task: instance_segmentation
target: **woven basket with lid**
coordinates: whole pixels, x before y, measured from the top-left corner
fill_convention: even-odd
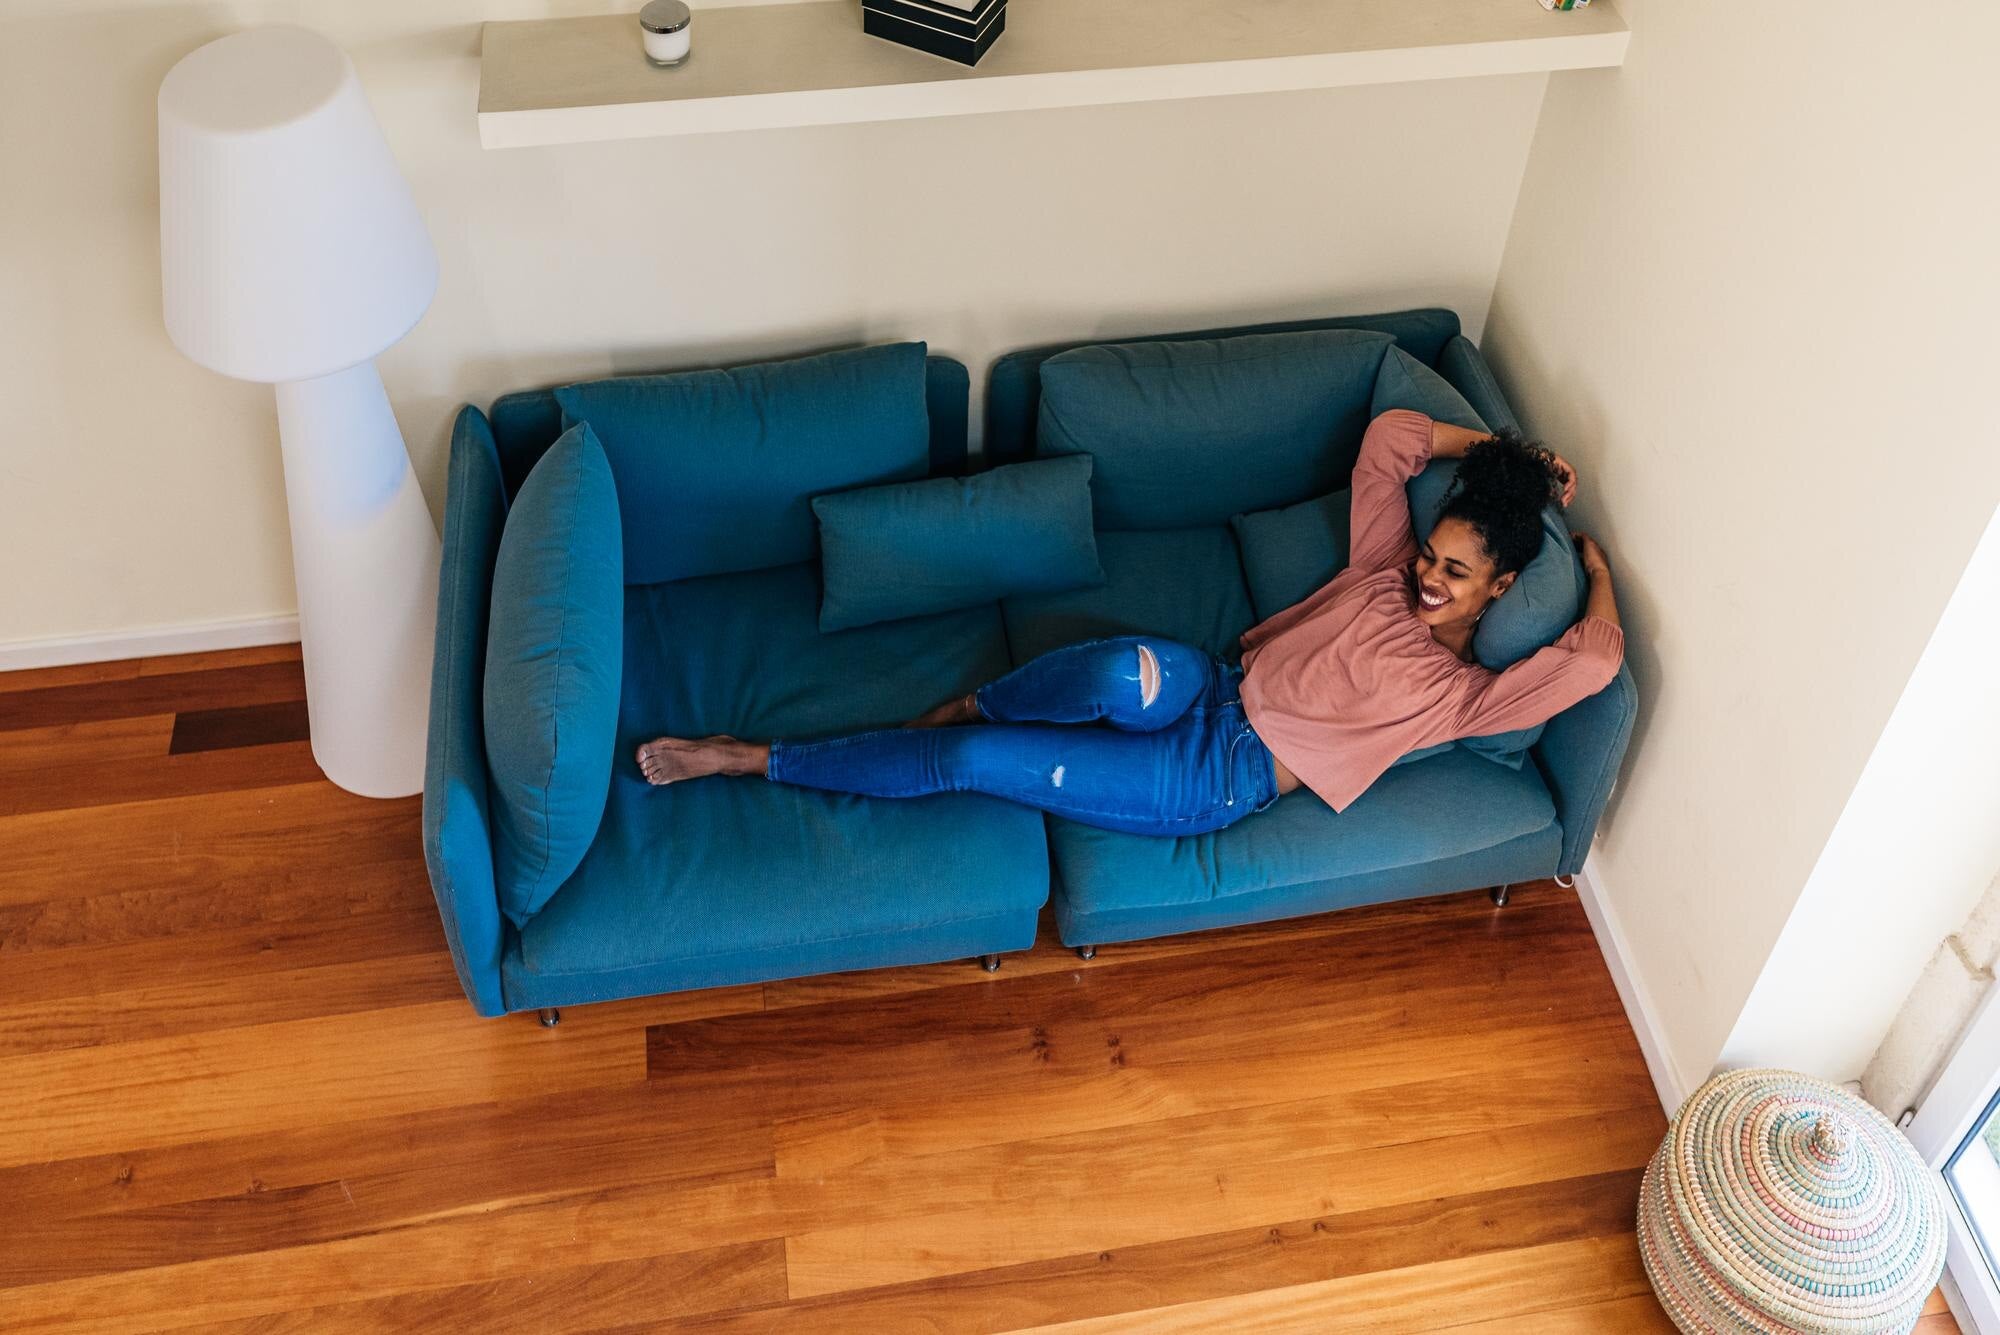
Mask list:
[[[1911,1330],[1942,1269],[1947,1231],[1942,1187],[1900,1132],[1872,1107],[1843,1089],[1793,1072],[1738,1069],[1712,1078],[1684,1103],[1644,1176],[1637,1232],[1644,1265],[1665,1309],[1682,1331],[1697,1335],[1873,1335]]]

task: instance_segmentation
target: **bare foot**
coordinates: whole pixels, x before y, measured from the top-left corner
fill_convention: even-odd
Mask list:
[[[904,726],[910,728],[926,728],[956,726],[977,722],[980,718],[974,695],[968,694],[940,705],[909,721]]]
[[[637,748],[636,761],[649,783],[660,785],[718,774],[744,775],[762,773],[768,757],[768,747],[745,743],[724,735],[700,739],[658,738]]]

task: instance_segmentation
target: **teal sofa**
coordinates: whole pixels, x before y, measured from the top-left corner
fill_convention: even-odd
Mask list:
[[[511,500],[565,424],[553,391],[519,392],[459,414],[451,444],[424,811],[427,864],[458,976],[478,1012],[491,1015],[664,992],[954,958],[993,957],[1030,947],[1051,892],[1062,941],[1079,948],[1574,872],[1580,866],[1631,732],[1636,699],[1629,675],[1556,719],[1506,764],[1457,745],[1396,766],[1342,814],[1302,790],[1231,829],[1189,839],[1149,839],[1089,829],[974,794],[886,802],[729,778],[651,789],[629,761],[636,744],[660,733],[807,736],[893,724],[1059,644],[1105,634],[1156,633],[1233,657],[1238,635],[1256,619],[1237,537],[1213,497],[1195,498],[1185,525],[1098,528],[1102,584],[822,634],[818,561],[786,550],[747,570],[700,556],[701,544],[728,540],[719,504],[739,533],[760,532],[764,487],[773,531],[796,522],[797,493],[967,472],[968,371],[951,359],[928,357],[921,376],[928,437],[909,457],[814,461],[809,486],[778,463],[765,484],[732,477],[711,494],[686,479],[705,442],[677,435],[655,458],[613,457],[626,555],[626,583],[616,738],[602,817],[581,862],[540,910],[518,924],[501,911],[482,699],[495,564]],[[1287,330],[1356,329],[1356,354],[1380,361],[1396,349],[1442,377],[1489,427],[1515,424],[1491,374],[1449,310],[1425,310],[1172,336],[1187,339]],[[1040,438],[1042,370],[1066,345],[1015,352],[990,368],[982,467],[1054,453]],[[1345,481],[1370,406],[1346,404],[1326,452],[1275,503],[1304,502]]]

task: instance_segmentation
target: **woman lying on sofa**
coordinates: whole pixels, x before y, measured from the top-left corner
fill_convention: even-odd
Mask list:
[[[1585,613],[1557,642],[1497,673],[1472,660],[1477,621],[1540,550],[1544,506],[1574,497],[1576,473],[1562,458],[1511,435],[1490,437],[1398,409],[1370,423],[1353,473],[1350,564],[1313,595],[1245,632],[1241,669],[1184,644],[1144,635],[1106,639],[1056,649],[900,728],[809,742],[661,738],[638,747],[637,763],[655,785],[724,773],[881,798],[976,790],[1109,830],[1187,836],[1221,829],[1304,784],[1337,811],[1347,807],[1402,755],[1417,748],[1539,724],[1607,686],[1618,671],[1624,643],[1605,554],[1592,538],[1575,535],[1590,586]],[[1438,522],[1425,542],[1414,535],[1405,484],[1434,458],[1462,460]]]

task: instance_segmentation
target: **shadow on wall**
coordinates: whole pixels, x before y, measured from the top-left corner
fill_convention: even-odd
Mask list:
[[[1561,434],[1543,442],[1574,462],[1582,476],[1577,500],[1567,517],[1572,528],[1587,531],[1603,542],[1611,562],[1621,620],[1632,630],[1626,641],[1627,662],[1639,694],[1639,706],[1630,745],[1600,821],[1598,838],[1608,843],[1615,841],[1618,816],[1626,789],[1622,778],[1636,756],[1644,754],[1664,673],[1656,630],[1662,623],[1656,591],[1646,571],[1623,558],[1613,506],[1601,500],[1609,492],[1601,443],[1608,435],[1604,405],[1580,390],[1590,380],[1571,374],[1568,366],[1535,365],[1526,369],[1514,364],[1516,356],[1532,353],[1533,340],[1510,335],[1505,306],[1495,302],[1480,347],[1531,438],[1546,425],[1535,421],[1520,387],[1523,383],[1566,386]],[[1620,504],[1638,504],[1638,498],[1621,498]]]

